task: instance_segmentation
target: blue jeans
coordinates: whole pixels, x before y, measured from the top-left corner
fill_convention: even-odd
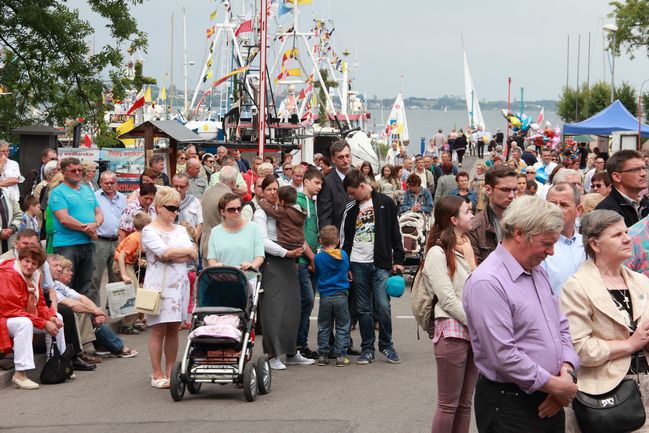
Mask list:
[[[296,343],[298,348],[308,346],[308,337],[310,321],[310,316],[312,312],[314,304],[314,295],[315,279],[308,269],[308,264],[298,264],[298,278],[300,286],[301,304],[301,310],[300,321],[298,330]]]
[[[346,354],[350,339],[350,319],[348,303],[348,294],[345,292],[338,292],[334,294],[320,298],[318,317],[318,352],[321,354],[328,354],[330,349],[329,342],[329,337],[333,330],[335,321],[335,341],[333,347],[334,353],[338,356],[342,356]]]
[[[98,305],[99,295],[91,285],[95,263],[95,247],[94,243],[86,243],[77,245],[54,247],[55,254],[59,254],[70,260],[72,263],[73,278],[69,286],[77,292],[86,296]]]
[[[351,262],[350,267],[353,278],[354,293],[358,315],[359,328],[362,340],[361,349],[365,351],[374,352],[375,333],[374,318],[378,319],[379,327],[379,351],[393,346],[390,301],[386,291],[386,282],[389,275],[389,270],[377,268],[371,263],[357,263]]]
[[[103,323],[95,328],[95,334],[97,343],[107,350],[113,353],[117,353],[121,352],[124,347],[124,344],[120,337],[108,326]]]

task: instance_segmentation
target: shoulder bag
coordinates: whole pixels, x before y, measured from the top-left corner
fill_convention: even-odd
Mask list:
[[[49,358],[44,365],[40,375],[40,380],[42,384],[55,384],[62,383],[73,374],[73,368],[72,364],[73,350],[72,345],[68,345],[64,353],[61,354],[56,343],[56,338],[52,336],[52,342],[49,355]]]
[[[136,292],[135,305],[136,310],[140,313],[143,313],[149,315],[160,315],[161,299],[161,291],[144,287],[140,287]],[[165,269],[163,275],[162,286],[163,290],[166,282],[167,264],[165,263]]]
[[[625,379],[611,391],[600,395],[591,395],[578,391],[572,405],[578,425],[582,432],[593,433],[621,433],[634,431],[645,425],[646,415],[639,386],[638,357],[636,353],[634,357],[636,366],[636,379]]]

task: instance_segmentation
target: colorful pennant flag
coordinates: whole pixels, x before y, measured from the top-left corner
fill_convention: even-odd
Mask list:
[[[166,101],[166,88],[164,87],[162,87],[160,91],[160,98],[163,102]]]
[[[249,69],[250,65],[246,65],[230,72],[217,80],[213,82],[211,87],[216,87],[226,81],[233,76],[246,71]]]
[[[206,38],[209,39],[214,35],[215,31],[215,26],[212,26],[206,30]]]
[[[210,15],[210,20],[212,21],[216,19],[217,15],[217,10],[214,10]]]

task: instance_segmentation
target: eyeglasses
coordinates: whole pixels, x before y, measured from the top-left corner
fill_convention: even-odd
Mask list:
[[[294,169],[291,167],[284,167],[284,171],[291,171]]]
[[[624,170],[620,170],[619,173],[626,173],[628,172],[633,173],[635,174],[640,173],[645,170],[645,167],[643,166],[633,168]]]
[[[211,164],[215,162],[213,159],[208,159],[207,161],[206,159],[206,163],[207,163]]]
[[[116,181],[106,181],[102,183],[109,185],[113,185],[117,183]]]
[[[186,160],[186,157],[180,157],[177,159],[182,160]]]
[[[597,189],[604,188],[604,184],[597,183],[593,183],[591,186],[592,189]]]
[[[188,183],[187,185],[179,185],[177,184],[172,186],[174,187],[172,188],[177,189],[183,189],[188,187]]]
[[[68,169],[65,171],[72,173],[78,173],[82,172],[82,169],[80,168],[76,168],[78,169]]]
[[[239,213],[242,211],[242,207],[240,206],[238,207],[230,207],[225,209],[226,212],[231,213]]]
[[[166,209],[168,211],[172,213],[177,213],[179,212],[179,208],[178,206],[168,205],[163,205],[162,207]]]

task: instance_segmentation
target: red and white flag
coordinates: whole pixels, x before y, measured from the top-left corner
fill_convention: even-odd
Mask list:
[[[237,28],[235,31],[235,36],[237,36],[242,33],[251,32],[252,30],[252,19],[250,15],[248,15],[241,23]]]
[[[137,95],[136,98],[135,102],[133,104],[129,109],[126,114],[127,116],[129,115],[136,110],[141,107],[144,106],[145,102],[145,89],[143,86],[142,88]]]

